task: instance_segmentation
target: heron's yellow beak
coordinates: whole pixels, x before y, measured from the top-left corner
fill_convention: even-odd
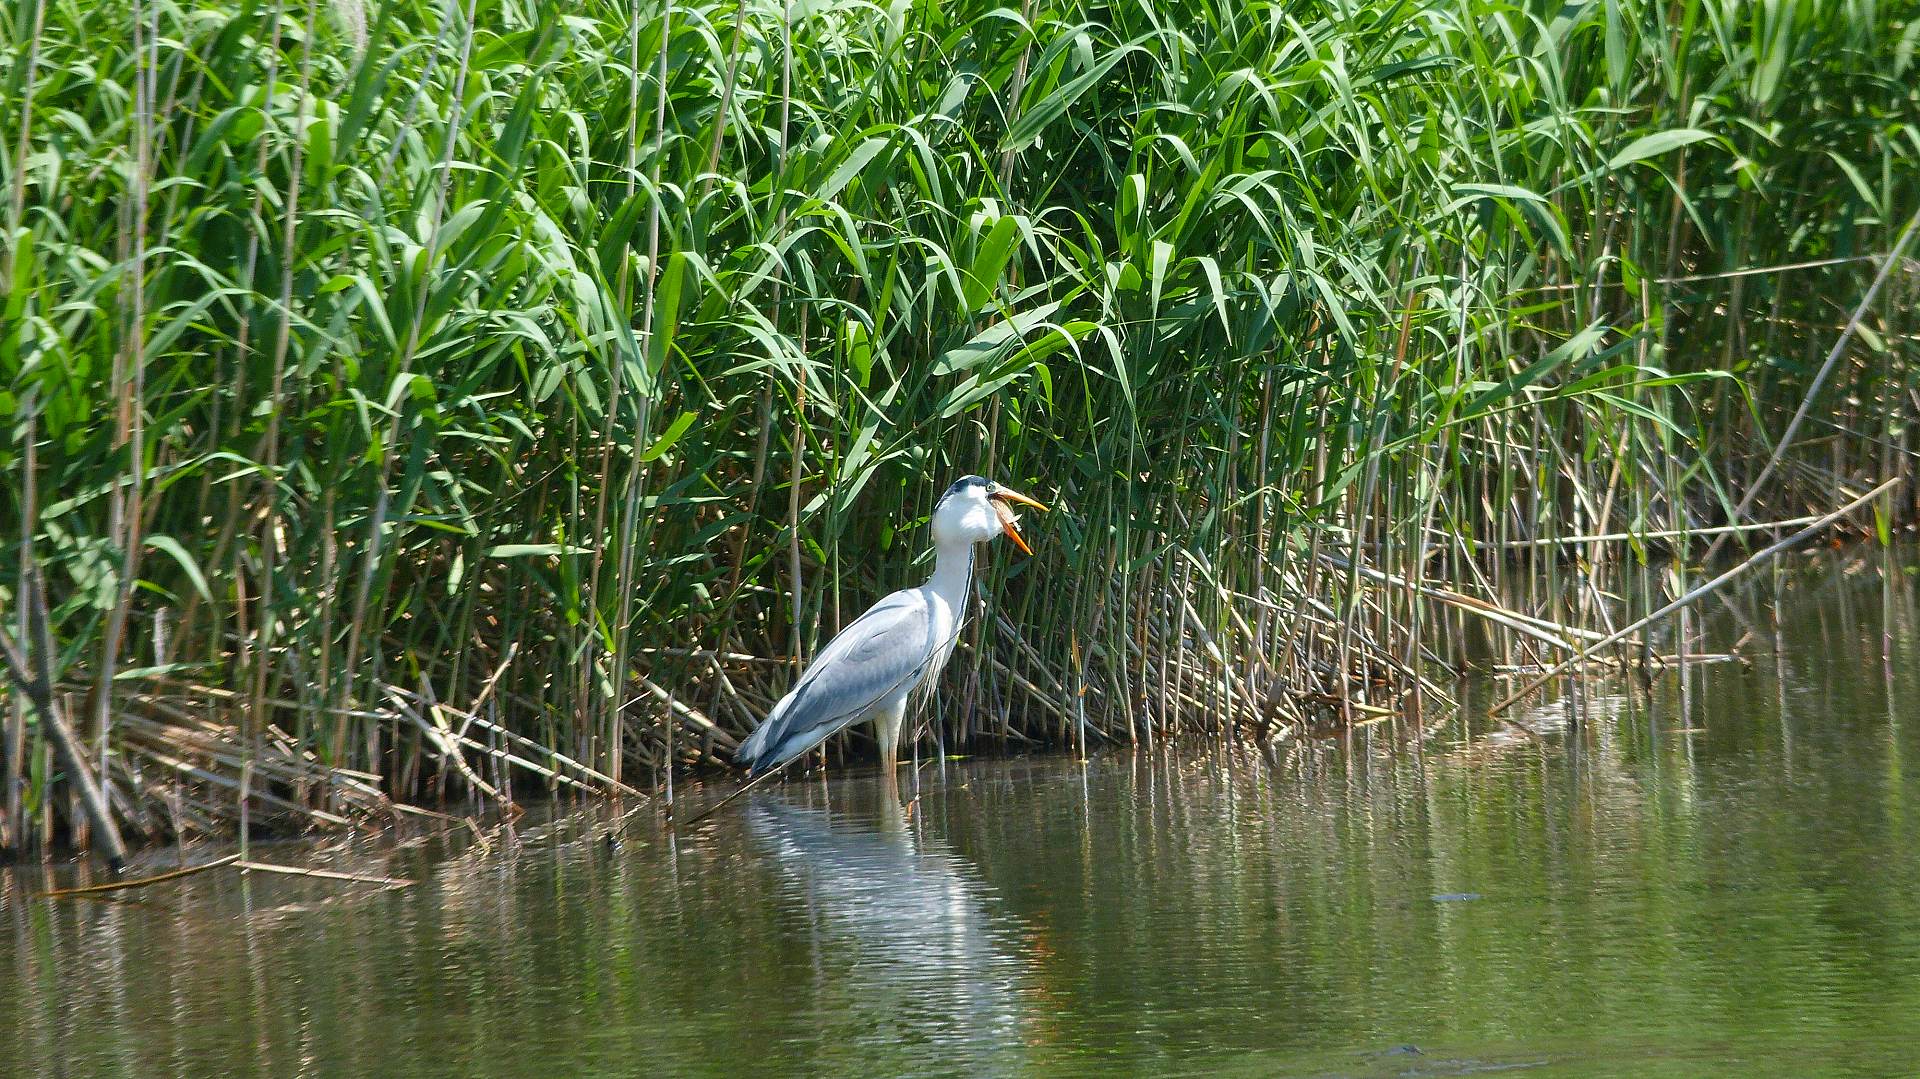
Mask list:
[[[1013,502],[1033,507],[1043,512],[1047,512],[1047,507],[1039,501],[1004,486],[993,488],[990,497],[1005,534],[1024,553],[1031,557],[1033,552],[1016,528],[1018,518],[1006,503]]]

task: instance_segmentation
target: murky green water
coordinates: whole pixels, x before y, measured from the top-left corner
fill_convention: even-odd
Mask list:
[[[1770,654],[1772,598],[1750,593],[1707,610],[1709,642],[1728,643],[1751,631],[1754,664],[1697,667],[1683,701],[1672,675],[1646,694],[1597,685],[1577,722],[1552,705],[1521,715],[1542,741],[1487,723],[1446,722],[1418,744],[1383,724],[1341,741],[1261,752],[1105,753],[1085,766],[1053,758],[925,769],[911,814],[887,811],[871,776],[791,783],[675,838],[638,816],[619,850],[594,840],[584,818],[523,830],[524,843],[487,852],[442,836],[394,855],[285,849],[260,856],[416,874],[419,887],[394,891],[213,873],[109,903],[27,899],[43,875],[5,880],[0,981],[0,1073],[11,1075],[332,1075],[933,1074],[1672,1075],[1920,1075],[1920,783],[1904,762],[1920,758],[1920,679],[1910,570],[1886,606],[1878,573],[1823,560],[1778,598],[1783,653]]]

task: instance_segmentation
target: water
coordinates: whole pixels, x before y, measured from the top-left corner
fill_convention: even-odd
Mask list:
[[[258,851],[256,857],[417,875],[419,887],[389,891],[218,871],[107,902],[54,902],[25,895],[71,871],[0,877],[0,1074],[125,1076],[807,1074],[1707,1075],[1920,1075],[1920,782],[1904,766],[1920,754],[1912,569],[1901,569],[1890,607],[1874,568],[1820,558],[1776,598],[1749,592],[1704,612],[1710,645],[1749,639],[1754,664],[1696,667],[1684,698],[1671,674],[1648,694],[1597,684],[1578,723],[1554,705],[1519,715],[1540,740],[1493,722],[1446,720],[1420,741],[1383,723],[1343,740],[1261,751],[1106,752],[1085,766],[1053,757],[926,768],[911,812],[889,811],[871,774],[787,784],[676,837],[637,815],[618,850],[595,838],[592,815],[522,826],[520,844],[438,835],[398,851],[378,843]],[[693,805],[728,787],[682,792]],[[1770,652],[1776,608],[1783,651]]]

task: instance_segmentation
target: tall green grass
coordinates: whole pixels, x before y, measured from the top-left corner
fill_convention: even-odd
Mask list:
[[[1429,583],[1488,596],[1505,553],[1591,535],[1663,533],[1794,514],[1909,466],[1916,403],[1912,254],[1888,264],[1920,202],[1916,4],[1877,2],[1169,2],[575,4],[21,0],[0,27],[0,183],[6,202],[0,377],[7,631],[49,676],[128,823],[145,832],[226,827],[246,791],[344,814],[455,791],[646,786],[729,748],[834,628],[925,569],[923,515],[953,475],[981,471],[1058,501],[1029,562],[995,550],[987,607],[949,672],[926,745],[1149,739],[1196,728],[1283,735],[1318,715],[1433,707],[1442,687],[1412,677],[1437,614],[1415,594]],[[15,692],[5,752],[13,843],[77,825],[39,714]],[[1752,484],[1882,265],[1888,280],[1762,485]]]

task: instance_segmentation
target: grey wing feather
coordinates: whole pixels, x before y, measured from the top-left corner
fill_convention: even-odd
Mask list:
[[[941,643],[935,640],[934,622],[924,596],[915,589],[893,593],[837,635],[816,658],[797,684],[775,707],[735,754],[735,760],[754,774],[764,773],[810,750],[835,732],[867,716],[875,706],[901,693],[922,677]]]

